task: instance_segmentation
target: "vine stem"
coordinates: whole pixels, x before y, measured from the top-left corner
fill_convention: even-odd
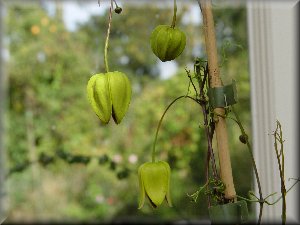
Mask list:
[[[106,73],[110,72],[109,71],[108,58],[107,56],[109,43],[110,29],[111,31],[112,14],[113,4],[113,0],[111,0],[109,12],[108,26],[106,38],[104,52],[104,60]]]
[[[190,84],[192,84],[197,96],[201,96],[200,97],[198,101],[200,105],[202,110],[205,130],[205,132],[207,140],[207,158],[205,168],[206,180],[208,180],[209,172],[209,162],[211,159],[212,165],[212,169],[215,179],[219,179],[219,178],[216,166],[214,154],[213,152],[212,141],[214,129],[212,127],[210,132],[208,122],[208,116],[206,110],[206,106],[207,102],[205,98],[204,91],[204,86],[207,80],[208,72],[207,65],[204,71],[204,77],[202,81],[200,77],[196,77],[199,85],[200,94],[198,95],[197,90],[192,80],[192,78],[189,71],[186,68],[186,72],[190,80]],[[194,70],[197,71],[197,68],[194,68]]]
[[[176,19],[177,7],[176,0],[174,0],[174,10],[172,23],[171,27],[174,28],[175,28],[176,24]]]
[[[199,79],[198,81],[199,83],[200,97],[201,101],[200,102],[204,119],[205,129],[206,136],[207,140],[208,147],[207,158],[208,158],[207,165],[207,171],[209,167],[209,159],[211,160],[212,164],[212,169],[215,179],[219,179],[219,178],[216,166],[214,154],[212,145],[213,131],[210,131],[208,127],[208,116],[206,112],[206,103],[204,92],[204,87],[207,80],[208,72],[208,68],[206,67],[204,71],[204,77],[201,83]],[[205,172],[208,173],[208,172],[209,171]]]
[[[160,128],[165,115],[166,115],[167,112],[172,105],[178,100],[184,98],[188,98],[194,101],[199,104],[199,102],[197,100],[190,96],[184,95],[182,96],[180,96],[173,100],[168,106],[165,110],[161,117],[159,121],[155,135],[155,136],[152,152],[152,162],[155,162],[156,146],[158,134]]]
[[[271,203],[268,201],[266,199],[278,193],[276,192],[274,193],[273,193],[264,198],[262,202],[267,204],[268,205],[274,205],[280,201],[283,197],[282,195],[276,200],[275,201]],[[241,199],[249,202],[253,202],[260,203],[261,201],[260,199],[255,196],[253,196],[257,199],[256,200],[252,199],[250,199],[237,195],[237,197]],[[296,180],[292,186],[288,189],[286,191],[286,195],[299,181],[297,178]]]
[[[263,200],[262,190],[259,176],[257,167],[255,161],[248,138],[247,137],[246,142],[247,148],[250,155],[254,171],[258,187],[259,194],[260,198],[259,204],[260,204],[259,214],[258,223],[259,225],[261,223],[263,208],[263,204],[264,204]],[[236,121],[241,131],[242,135],[247,135],[243,126],[242,125],[241,121],[238,114],[235,110],[235,108],[233,105],[231,106],[232,112],[233,112],[236,119],[235,121]]]
[[[277,124],[275,132],[273,133],[274,139],[274,146],[276,154],[277,159],[277,163],[279,168],[281,183],[282,211],[282,224],[286,224],[286,191],[284,173],[284,161],[283,142],[284,142],[282,138],[282,130],[280,122],[277,119]],[[276,142],[279,142],[279,150],[278,147],[278,143]],[[281,156],[281,160],[280,162],[280,158]]]

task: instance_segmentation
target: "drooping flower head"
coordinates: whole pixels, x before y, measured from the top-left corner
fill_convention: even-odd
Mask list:
[[[130,82],[126,75],[122,72],[114,71],[115,72],[102,73],[93,75],[88,82],[87,87],[87,96],[90,103],[94,111],[97,115],[103,124],[108,124],[112,116],[116,124],[120,124],[127,111],[130,103],[132,90]]]
[[[167,203],[171,208],[172,205],[170,197],[170,171],[171,173],[170,167],[168,163],[163,161],[156,162],[148,162],[141,165],[138,170],[138,173],[140,189],[139,210],[143,207],[145,201],[145,197],[147,197],[154,208],[158,206],[166,199]]]

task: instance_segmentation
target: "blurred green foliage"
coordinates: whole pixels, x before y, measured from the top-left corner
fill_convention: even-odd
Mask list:
[[[150,5],[123,5],[123,12],[119,15],[114,14],[109,50],[109,62],[111,70],[118,70],[128,74],[133,85],[133,96],[129,110],[123,122],[119,125],[111,123],[107,126],[102,126],[90,107],[86,98],[86,83],[92,74],[104,71],[103,52],[108,13],[100,16],[92,16],[88,22],[79,25],[78,29],[73,32],[68,31],[63,22],[61,5],[57,3],[55,16],[49,16],[46,10],[36,4],[12,5],[8,6],[6,37],[9,41],[10,59],[8,64],[9,82],[8,164],[10,168],[22,165],[29,161],[37,161],[41,156],[55,157],[54,163],[29,165],[20,173],[11,174],[7,179],[7,186],[9,197],[9,210],[8,221],[16,222],[31,221],[106,221],[114,220],[131,221],[145,221],[208,218],[206,198],[201,195],[197,203],[193,203],[186,195],[196,191],[204,182],[204,167],[206,155],[206,142],[203,130],[202,114],[199,106],[189,99],[181,100],[173,106],[166,116],[158,136],[157,150],[158,158],[169,162],[172,170],[171,191],[174,207],[169,209],[166,205],[154,211],[149,205],[137,211],[138,186],[137,171],[138,165],[150,160],[152,145],[157,124],[165,108],[175,98],[188,92],[188,78],[183,67],[191,69],[195,56],[205,56],[199,49],[203,44],[202,28],[199,24],[185,23],[183,19],[191,13],[188,5],[178,9],[178,24],[187,34],[187,45],[185,51],[176,61],[179,66],[178,74],[166,80],[159,79],[158,60],[151,52],[149,40],[152,29],[159,24],[171,24],[172,9]],[[238,87],[239,103],[237,107],[246,128],[250,131],[250,110],[246,23],[246,8],[222,8],[215,10],[215,20],[220,56],[222,62],[221,73],[225,83],[235,79]],[[239,195],[245,195],[252,187],[251,179],[252,175],[250,159],[245,148],[239,141],[239,128],[229,119],[229,136],[235,185]],[[76,163],[66,160],[67,156],[77,154],[91,159],[85,163]],[[195,3],[191,7],[199,7]]]

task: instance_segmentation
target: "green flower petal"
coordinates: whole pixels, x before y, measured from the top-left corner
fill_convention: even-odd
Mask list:
[[[146,193],[149,198],[155,206],[159,206],[163,201],[165,198],[168,191],[168,172],[163,162],[159,162],[151,163],[150,162],[145,164],[144,165],[141,170],[141,175]]]
[[[141,170],[143,165],[141,165],[138,170],[139,187],[140,191],[139,196],[139,205],[138,209],[141,209],[143,207],[145,200],[145,191],[142,178],[141,177]]]
[[[168,188],[167,189],[166,200],[169,206],[172,207],[172,204],[170,192],[170,180],[171,170],[169,164],[167,162],[161,161],[164,165],[168,175],[168,186],[167,184]]]
[[[112,116],[115,122],[118,124],[121,122],[127,111],[130,103],[131,97],[131,85],[129,80],[125,74],[117,71],[113,71],[115,72],[111,72],[107,73],[109,77],[109,83],[111,95],[112,103]]]
[[[108,76],[105,74],[97,74],[92,76],[88,82],[87,87],[87,91],[88,99],[94,111],[101,121],[102,123],[106,124],[109,122],[112,112],[112,102],[111,100],[109,87]]]

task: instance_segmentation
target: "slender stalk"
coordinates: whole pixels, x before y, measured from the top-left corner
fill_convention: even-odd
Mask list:
[[[174,28],[175,28],[176,24],[176,19],[177,7],[176,0],[174,0],[174,9],[172,23],[171,27]]]
[[[296,181],[291,187],[286,190],[285,194],[287,194],[300,180],[298,179],[296,179]],[[277,203],[277,202],[283,198],[283,195],[281,195],[277,200],[272,203],[270,203],[266,201],[267,204],[269,205],[273,205]]]
[[[277,160],[278,165],[280,174],[281,186],[282,205],[282,224],[285,224],[286,222],[286,191],[284,175],[284,158],[283,145],[282,132],[281,125],[278,120],[277,123],[276,129],[273,135],[275,140],[274,141],[274,147],[276,152]],[[278,149],[278,141],[280,145],[280,149]],[[280,158],[281,156],[281,160],[280,162]]]
[[[251,158],[251,160],[255,174],[256,179],[258,187],[259,194],[260,198],[260,203],[259,201],[260,206],[258,224],[262,223],[261,222],[262,215],[263,209],[263,203],[264,205],[263,199],[262,190],[259,176],[258,171],[253,154],[251,149],[252,149],[248,139],[247,137],[246,142],[247,148]],[[232,104],[231,108],[233,113],[236,118],[236,120],[235,120],[240,128],[242,135],[247,135],[243,126],[242,125],[241,121],[238,114],[235,110],[235,108]]]
[[[210,159],[211,155],[210,157],[210,152],[208,148],[207,153],[207,155],[205,167],[205,182],[208,183],[209,179],[209,171]],[[207,203],[209,209],[211,206],[211,202],[210,195],[207,195]],[[206,191],[209,191],[209,187],[207,185],[206,187]]]
[[[204,124],[206,137],[208,146],[208,150],[209,156],[212,161],[212,164],[213,174],[216,179],[218,178],[218,175],[216,167],[212,145],[211,137],[210,132],[208,126],[208,118],[206,112],[205,103],[200,103],[202,110],[202,111],[204,118]]]
[[[116,1],[117,0],[113,0],[113,2],[114,2],[116,7],[119,7]]]
[[[113,1],[114,0],[111,0],[111,2],[109,12],[108,26],[106,38],[104,52],[104,57],[105,69],[107,73],[109,72],[109,68],[107,56],[109,43],[109,39],[111,27],[112,17]],[[99,4],[100,6],[100,3]]]
[[[283,197],[282,195],[276,200],[274,202],[270,203],[270,202],[265,199],[267,199],[272,196],[278,193],[276,192],[274,193],[270,194],[266,197],[262,199],[264,200],[262,201],[258,198],[255,196],[253,196],[257,199],[256,200],[252,199],[250,199],[237,195],[237,197],[243,200],[250,202],[254,202],[258,203],[262,202],[267,204],[268,205],[274,205],[280,201]],[[296,179],[296,181],[291,187],[286,190],[286,195],[300,180],[298,179]]]
[[[209,131],[208,124],[208,117],[206,111],[206,104],[204,92],[204,87],[207,80],[208,72],[208,68],[207,65],[204,71],[204,77],[202,81],[203,82],[199,82],[200,94],[200,99],[201,99],[200,103],[202,110],[202,111],[204,118],[205,131],[207,140],[208,148],[208,154],[212,162],[213,176],[214,174],[215,179],[219,179],[219,176],[216,167],[215,159],[213,150],[212,143],[213,134]]]
[[[209,83],[205,81],[207,81],[208,71],[208,64],[206,64],[206,66],[204,70],[204,75],[203,82],[201,82],[201,85],[199,81],[200,89],[200,91],[201,89],[203,93],[204,92],[204,88],[205,84],[207,84]]]
[[[161,126],[162,122],[164,118],[164,117],[171,106],[178,100],[182,98],[187,98],[191,99],[197,103],[199,104],[197,100],[190,96],[182,95],[184,96],[180,96],[173,100],[168,106],[165,110],[159,121],[155,135],[155,136],[152,152],[152,162],[155,162],[156,146],[157,139],[159,130]]]

